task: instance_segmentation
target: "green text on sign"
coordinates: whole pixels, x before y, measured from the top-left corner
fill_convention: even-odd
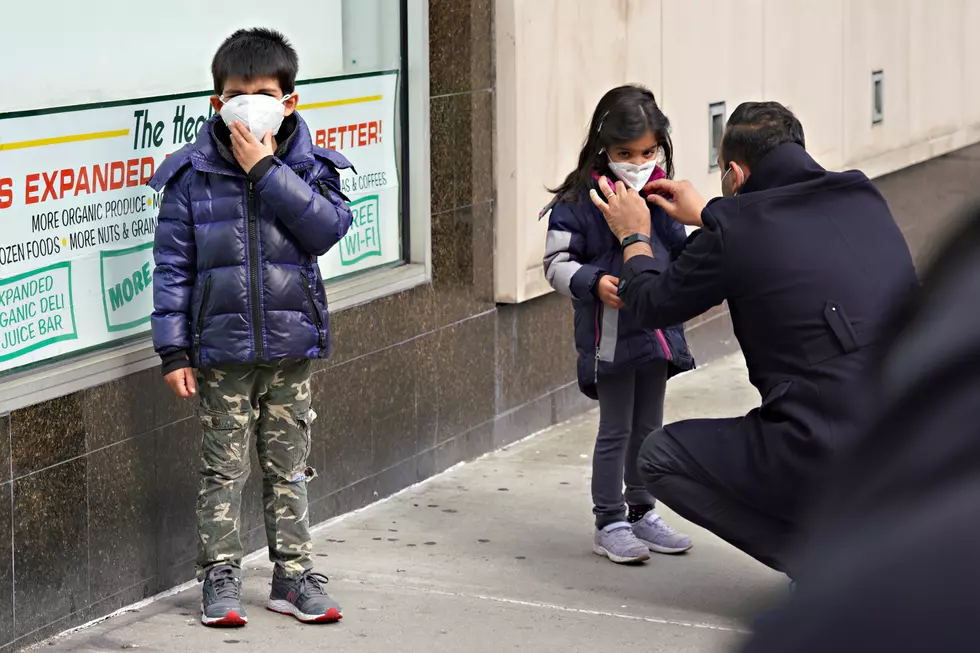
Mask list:
[[[0,280],[0,362],[13,359],[54,343],[77,338],[71,287],[71,263],[67,261]]]
[[[115,332],[133,329],[149,322],[153,307],[152,298],[152,274],[153,270],[152,251],[153,243],[147,243],[126,249],[100,252],[100,258],[103,304],[106,328],[110,332]]]
[[[372,195],[353,201],[349,204],[353,217],[352,225],[347,235],[340,244],[340,258],[342,266],[351,266],[369,257],[382,255],[381,233],[379,221],[379,195]]]

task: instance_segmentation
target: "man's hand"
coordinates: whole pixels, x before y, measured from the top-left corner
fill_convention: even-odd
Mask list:
[[[607,306],[612,309],[619,309],[625,305],[618,295],[619,278],[609,275],[603,275],[598,282],[597,293],[601,301]]]
[[[627,188],[623,182],[617,180],[615,187],[611,186],[607,178],[603,176],[599,181],[599,187],[605,197],[605,202],[594,189],[590,191],[590,197],[595,205],[601,210],[610,229],[620,242],[629,235],[638,234],[650,236],[651,226],[649,209],[643,199],[638,192],[631,188]]]
[[[187,398],[196,395],[196,384],[193,367],[186,367],[174,371],[166,375],[164,379],[167,384],[179,398]]]
[[[247,175],[259,161],[266,157],[274,154],[275,146],[273,135],[271,131],[267,132],[261,143],[242,122],[236,121],[230,126],[232,149],[234,156]]]
[[[675,181],[664,179],[659,179],[647,184],[644,189],[648,194],[647,201],[665,210],[670,217],[681,224],[696,227],[703,227],[701,215],[706,205],[705,201],[689,181]]]

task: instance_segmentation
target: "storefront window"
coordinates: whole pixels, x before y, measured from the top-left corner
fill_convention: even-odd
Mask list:
[[[237,28],[267,23],[253,18],[268,14],[267,1],[240,1],[232,12],[222,5],[179,0],[153,10],[146,4],[109,0],[106,11],[90,11],[87,3],[62,2],[58,12],[40,3],[16,3],[0,29],[0,52],[4,61],[24,61],[0,100],[0,321],[0,408],[4,407],[3,384],[12,377],[126,344],[129,372],[134,355],[149,366],[148,337],[152,298],[152,247],[160,196],[144,186],[165,158],[193,139],[212,113],[209,62],[219,43]],[[341,151],[356,167],[342,173],[342,186],[355,216],[351,232],[319,262],[328,286],[414,261],[409,243],[411,211],[407,202],[408,147],[400,141],[408,122],[405,24],[427,4],[414,0],[319,0],[293,3],[296,15],[280,14],[271,26],[289,36],[300,55],[299,111],[309,125],[315,144]],[[131,28],[145,7],[148,30]],[[56,54],[45,35],[57,33],[60,41]],[[113,367],[101,361],[103,375]]]

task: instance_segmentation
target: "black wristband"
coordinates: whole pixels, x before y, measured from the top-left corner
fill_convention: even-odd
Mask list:
[[[248,180],[254,185],[259,183],[265,175],[276,163],[274,155],[268,155],[254,165],[247,175]]]
[[[180,369],[192,367],[187,351],[177,351],[161,356],[162,368],[162,374],[165,376]]]
[[[637,233],[638,234],[633,234],[624,238],[621,243],[621,248],[624,250],[630,246],[640,242],[651,246],[651,240],[649,236]]]

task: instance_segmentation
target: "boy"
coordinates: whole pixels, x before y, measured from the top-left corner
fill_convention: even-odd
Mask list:
[[[316,473],[307,464],[312,420],[310,384],[312,361],[329,356],[326,297],[316,260],[343,238],[351,225],[352,215],[340,190],[338,170],[352,165],[335,151],[314,147],[306,124],[295,111],[298,98],[294,91],[299,61],[295,51],[280,33],[264,29],[237,31],[222,44],[212,61],[215,95],[210,100],[218,113],[203,126],[195,142],[168,157],[149,184],[158,191],[166,185],[155,235],[154,310],[151,323],[154,346],[161,357],[166,382],[179,397],[199,396],[203,430],[201,486],[197,508],[199,540],[198,576],[203,582],[202,623],[211,626],[243,626],[248,622],[241,600],[242,547],[239,529],[242,490],[248,475],[250,432],[257,430],[258,457],[263,475],[265,522],[270,558],[275,564],[269,608],[308,623],[341,620],[341,608],[324,592],[325,576],[313,573],[306,484]]]

